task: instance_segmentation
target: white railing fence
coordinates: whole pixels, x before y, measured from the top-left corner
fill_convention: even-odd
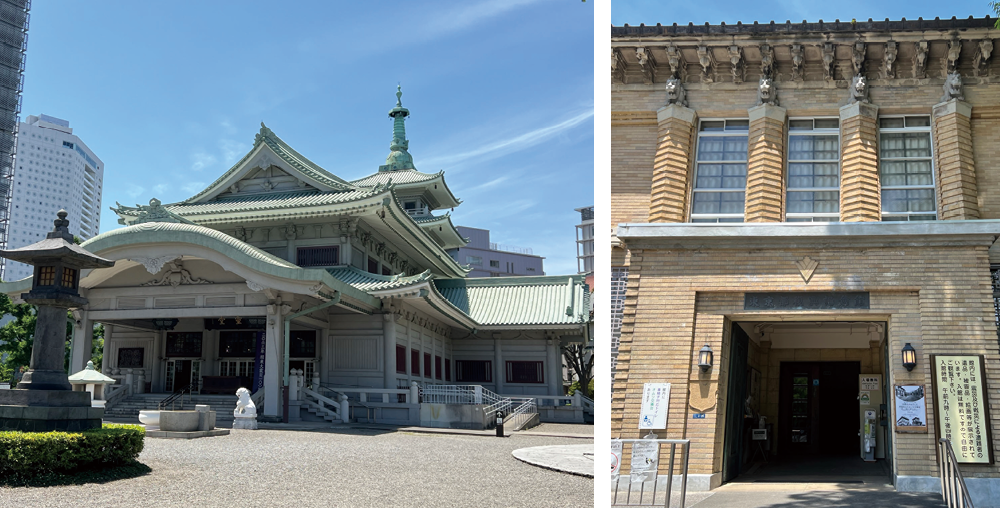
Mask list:
[[[536,403],[534,398],[510,398],[512,408],[507,415],[504,421],[505,425],[510,422],[513,430],[518,430],[528,423],[538,413]]]
[[[503,397],[478,385],[434,385],[428,384],[420,388],[421,401],[427,403],[450,404],[481,405],[491,406],[501,401]]]
[[[300,400],[322,412],[341,420],[346,423],[350,421],[350,405],[347,399],[346,395],[341,394],[338,400],[332,399],[314,391],[308,388],[303,387],[299,389]]]
[[[619,439],[623,445],[621,451],[621,462],[616,469],[613,465],[611,506],[643,506],[650,507],[657,506],[666,508],[671,506],[671,499],[674,474],[676,470],[681,480],[679,506],[685,507],[690,447],[690,440],[654,439]],[[646,446],[655,443],[655,452],[651,454],[655,460],[651,467],[631,464],[626,468],[624,463],[627,458],[631,463],[631,448],[624,445],[640,443]],[[662,496],[658,496],[657,468],[664,451],[661,445],[669,445],[669,461],[666,473],[666,486],[659,491]],[[683,456],[679,464],[675,461],[678,445]],[[646,484],[652,482],[652,489],[647,489]],[[628,471],[619,476],[618,471]],[[639,490],[634,488],[639,483]],[[657,500],[662,498],[662,503]]]
[[[125,385],[116,384],[114,385],[106,385],[104,391],[104,398],[105,400],[104,407],[106,411],[122,400],[129,393]]]
[[[973,502],[959,467],[950,442],[947,438],[940,438],[938,444],[938,462],[940,466],[940,476],[943,500],[949,508],[974,508]]]

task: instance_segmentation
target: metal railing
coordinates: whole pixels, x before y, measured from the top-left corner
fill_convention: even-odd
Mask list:
[[[184,404],[184,395],[187,394],[190,402],[190,398],[192,385],[190,384],[177,390],[158,404],[158,410],[164,410],[169,403],[171,410],[174,410],[177,400],[180,400],[181,409],[183,410]]]
[[[611,499],[611,506],[628,506],[669,507],[672,493],[676,454],[678,445],[682,448],[683,460],[678,464],[681,484],[680,489],[680,506],[685,507],[690,448],[690,440],[662,439],[619,439],[624,444],[642,442],[646,443],[653,442],[657,443],[657,466],[659,462],[659,456],[664,453],[660,445],[670,444],[669,463],[666,472],[666,485],[661,491],[662,502],[657,503],[658,485],[658,479],[648,480],[632,481],[631,474],[631,463],[629,463],[629,475],[625,476],[627,487],[626,492],[621,492],[621,475],[611,480],[614,488]],[[622,460],[630,456],[623,445]],[[645,487],[650,480],[653,484],[651,491]],[[639,491],[635,493],[634,484],[639,483]],[[632,503],[634,495],[638,496],[637,503]],[[620,471],[625,469],[623,463]],[[637,473],[643,475],[646,473]]]
[[[938,444],[938,460],[943,499],[949,508],[975,508],[954,454],[950,441],[945,438],[940,438]]]
[[[538,413],[535,399],[531,398],[510,398],[510,405],[513,409],[509,411],[508,415],[504,420],[505,425],[510,422],[513,430],[521,430],[522,427],[530,422],[533,417]]]
[[[485,405],[489,409],[496,410],[492,406],[501,402],[505,398],[479,385],[426,385],[420,388],[421,401],[427,403],[450,404]]]

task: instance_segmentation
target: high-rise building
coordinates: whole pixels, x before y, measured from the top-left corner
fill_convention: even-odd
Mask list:
[[[0,41],[0,249],[9,247],[8,238],[12,210],[11,203],[16,147],[23,80],[24,63],[29,21],[30,0],[0,0]],[[9,279],[3,272],[4,260],[0,259],[0,278]]]
[[[472,277],[492,277],[544,275],[543,264],[544,257],[533,255],[531,248],[518,247],[491,242],[489,230],[460,226],[455,227],[461,236],[468,239],[468,244],[462,247],[448,250],[449,254],[460,264],[468,265],[473,269],[467,276]]]
[[[576,226],[578,269],[578,273],[585,274],[593,273],[594,269],[594,206],[574,209],[581,213],[581,223]]]
[[[20,124],[10,221],[9,248],[18,248],[40,241],[52,228],[52,219],[58,210],[65,209],[73,219],[70,226],[71,233],[83,240],[98,234],[104,165],[102,161],[74,134],[67,121],[46,115],[32,116]],[[9,261],[5,271],[5,280],[19,280],[32,274],[31,266]]]

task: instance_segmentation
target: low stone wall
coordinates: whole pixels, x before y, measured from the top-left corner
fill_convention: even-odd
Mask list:
[[[471,405],[420,403],[420,426],[425,427],[483,430],[491,427],[493,420],[493,411],[488,415],[483,412],[484,405]]]

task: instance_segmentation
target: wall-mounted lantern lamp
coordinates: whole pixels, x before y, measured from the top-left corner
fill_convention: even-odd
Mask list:
[[[154,319],[152,320],[155,327],[159,330],[173,330],[176,325],[178,324],[179,320],[175,318],[171,318],[167,319]]]
[[[916,352],[910,343],[906,343],[901,352],[902,354],[902,364],[908,371],[912,371],[916,364]]]
[[[702,372],[706,372],[712,367],[713,361],[713,352],[709,345],[706,344],[699,352],[699,361],[698,365]]]

